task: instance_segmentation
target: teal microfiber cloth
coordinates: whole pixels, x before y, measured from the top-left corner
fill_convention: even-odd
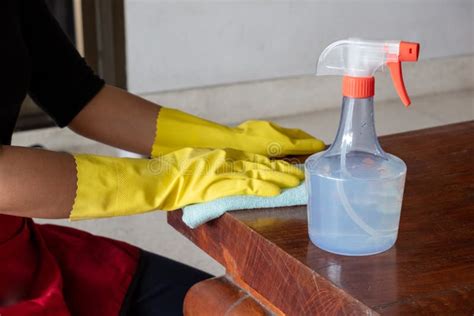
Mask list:
[[[304,180],[300,185],[296,187],[284,190],[278,196],[272,197],[264,197],[243,195],[226,197],[207,202],[185,206],[183,209],[183,215],[182,219],[185,224],[191,228],[195,228],[202,224],[219,217],[228,211],[262,208],[271,208],[288,206],[303,205],[307,203],[308,198]],[[296,165],[300,168],[303,168],[303,165]]]

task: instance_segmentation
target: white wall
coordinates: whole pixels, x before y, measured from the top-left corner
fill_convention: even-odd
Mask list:
[[[359,37],[381,39],[399,39],[421,42],[421,58],[429,58],[461,55],[474,53],[473,17],[473,0],[397,0],[353,0],[304,1],[296,0],[277,1],[273,0],[217,1],[202,0],[196,1],[126,0],[127,71],[129,90],[138,93],[148,93],[171,90],[307,74],[313,73],[317,58],[326,45],[340,38]]]

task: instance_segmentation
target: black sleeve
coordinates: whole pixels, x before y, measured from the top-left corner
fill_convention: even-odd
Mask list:
[[[51,116],[60,127],[66,126],[101,89],[105,84],[103,80],[96,75],[77,51],[48,9],[44,0],[24,0],[24,15],[23,26],[25,41],[29,52],[31,63],[31,79],[28,93],[37,104],[47,113]]]

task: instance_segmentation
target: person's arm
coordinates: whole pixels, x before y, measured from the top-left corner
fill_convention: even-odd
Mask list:
[[[0,214],[4,214],[25,217],[58,218],[68,218],[71,211],[76,193],[76,168],[73,156],[65,153],[58,153],[44,150],[11,146],[0,146]]]
[[[280,189],[296,186],[303,178],[302,171],[282,161],[271,161],[267,158],[238,151],[182,148],[157,159],[125,159],[88,155],[74,155],[8,146],[2,146],[0,153],[0,213],[26,217],[82,219],[136,214],[156,210],[174,210],[186,205],[203,202],[226,196],[245,194],[267,196],[278,194]],[[65,36],[41,0],[24,0],[24,38],[31,60],[31,77],[28,93],[61,127],[68,125],[84,108],[91,121],[85,121],[83,126],[92,126],[103,129],[97,135],[105,141],[110,141],[119,146],[145,153],[151,149],[158,108],[125,92],[104,86],[104,82],[92,72]],[[127,141],[126,133],[121,135],[122,127],[132,130],[144,128],[134,140],[135,144]],[[111,120],[119,122],[108,131],[99,125],[107,126]],[[85,128],[84,133],[96,134],[89,128]],[[127,125],[127,116],[134,125]],[[122,109],[113,111],[117,105]],[[81,123],[75,127],[81,129]]]
[[[121,89],[112,86],[106,85],[71,122],[68,127],[77,133],[88,138],[119,148],[146,156],[150,156],[156,132],[156,122],[160,107],[157,105]]]
[[[72,130],[81,135],[109,145],[148,156],[157,157],[187,147],[221,149],[230,148],[272,157],[279,157],[289,155],[310,154],[324,149],[324,143],[301,130],[284,128],[268,121],[247,121],[236,127],[230,127],[210,121],[176,110],[162,107],[121,89],[106,85],[76,116],[69,125]]]
[[[275,157],[288,155],[309,154],[325,148],[323,142],[300,130],[284,128],[267,121],[248,121],[236,127],[229,127],[213,122],[173,109],[162,108],[137,96],[110,86],[104,86],[104,81],[93,73],[91,69],[62,31],[42,0],[25,0],[23,30],[25,42],[31,57],[31,76],[29,93],[36,103],[46,111],[60,127],[69,126],[80,134],[114,146],[146,155],[156,157],[187,147],[212,148],[230,148]]]
[[[175,210],[186,205],[208,201],[227,196],[244,194],[264,196],[271,196],[279,194],[280,190],[298,185],[304,176],[302,171],[284,161],[271,161],[265,157],[232,150],[182,149],[155,160],[118,158],[89,155],[73,155],[3,145],[0,149],[0,214],[4,214],[25,217],[52,218],[69,218],[73,220],[88,219],[139,214],[155,210]]]

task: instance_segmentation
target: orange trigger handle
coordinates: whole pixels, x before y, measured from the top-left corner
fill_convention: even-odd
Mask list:
[[[389,68],[392,80],[396,90],[398,94],[405,106],[408,106],[412,103],[407,93],[404,82],[403,77],[401,62],[413,62],[418,60],[419,50],[419,43],[405,42],[401,41],[399,51],[398,61],[392,62],[388,62],[387,65]]]

